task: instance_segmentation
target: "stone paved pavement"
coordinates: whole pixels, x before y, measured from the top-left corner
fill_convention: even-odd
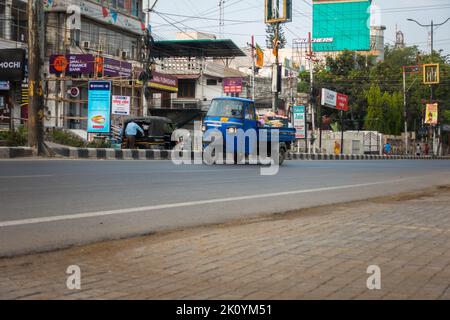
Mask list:
[[[210,226],[97,244],[54,252],[0,259],[0,299],[243,299],[450,299],[450,188],[438,188],[421,193],[311,209],[289,214],[236,222],[219,226]],[[81,269],[81,290],[69,291],[66,286],[66,267],[77,264]],[[381,269],[381,290],[368,290],[365,283],[369,275],[366,271],[369,265],[378,265]]]

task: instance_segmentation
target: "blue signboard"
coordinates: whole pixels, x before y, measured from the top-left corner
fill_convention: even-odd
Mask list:
[[[110,133],[111,109],[111,81],[89,81],[88,86],[88,116],[87,131],[90,133]]]

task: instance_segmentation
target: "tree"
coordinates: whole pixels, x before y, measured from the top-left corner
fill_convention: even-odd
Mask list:
[[[266,28],[266,47],[272,49],[273,49],[274,46],[275,32],[278,27],[278,38],[279,44],[278,48],[281,49],[281,48],[285,48],[287,41],[285,36],[284,31],[280,23],[276,24],[268,24]]]
[[[381,94],[380,87],[376,85],[372,85],[366,94],[367,102],[368,105],[367,110],[367,114],[365,120],[365,126],[366,130],[383,131],[383,123],[384,119],[383,114],[383,107],[386,97]]]
[[[385,46],[385,60],[377,63],[373,57],[358,54],[351,51],[345,51],[335,57],[327,57],[325,64],[315,64],[314,72],[316,89],[325,88],[348,95],[350,110],[345,113],[347,129],[360,130],[377,130],[384,133],[399,135],[403,130],[403,86],[402,67],[420,65],[431,62],[440,64],[441,76],[441,83],[434,86],[434,99],[439,105],[440,122],[450,121],[445,115],[450,113],[450,56],[445,56],[440,52],[434,52],[433,56],[421,52],[417,47],[395,48],[391,46]],[[406,78],[407,96],[407,118],[409,131],[417,131],[421,126],[425,103],[429,103],[430,97],[430,87],[423,84],[421,72],[408,74]],[[309,93],[309,72],[300,72],[299,77],[300,81],[299,92]],[[339,114],[331,108],[322,108],[321,113],[335,119]]]

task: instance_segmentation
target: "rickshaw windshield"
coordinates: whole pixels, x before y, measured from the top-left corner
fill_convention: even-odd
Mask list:
[[[207,116],[212,117],[224,117],[243,118],[243,102],[239,101],[225,100],[213,100],[209,109]]]

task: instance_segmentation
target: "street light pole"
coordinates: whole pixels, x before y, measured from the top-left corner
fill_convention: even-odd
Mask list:
[[[434,48],[434,31],[435,27],[439,27],[447,23],[450,19],[450,18],[449,18],[442,23],[436,24],[435,24],[433,20],[431,20],[431,24],[427,25],[420,23],[417,21],[413,19],[408,18],[407,21],[411,21],[414,22],[420,26],[426,28],[431,27],[431,35],[430,33],[431,41],[431,60],[433,60]],[[433,85],[431,83],[430,88],[430,103],[433,103],[434,95]],[[433,155],[435,152],[435,130],[433,130]]]

